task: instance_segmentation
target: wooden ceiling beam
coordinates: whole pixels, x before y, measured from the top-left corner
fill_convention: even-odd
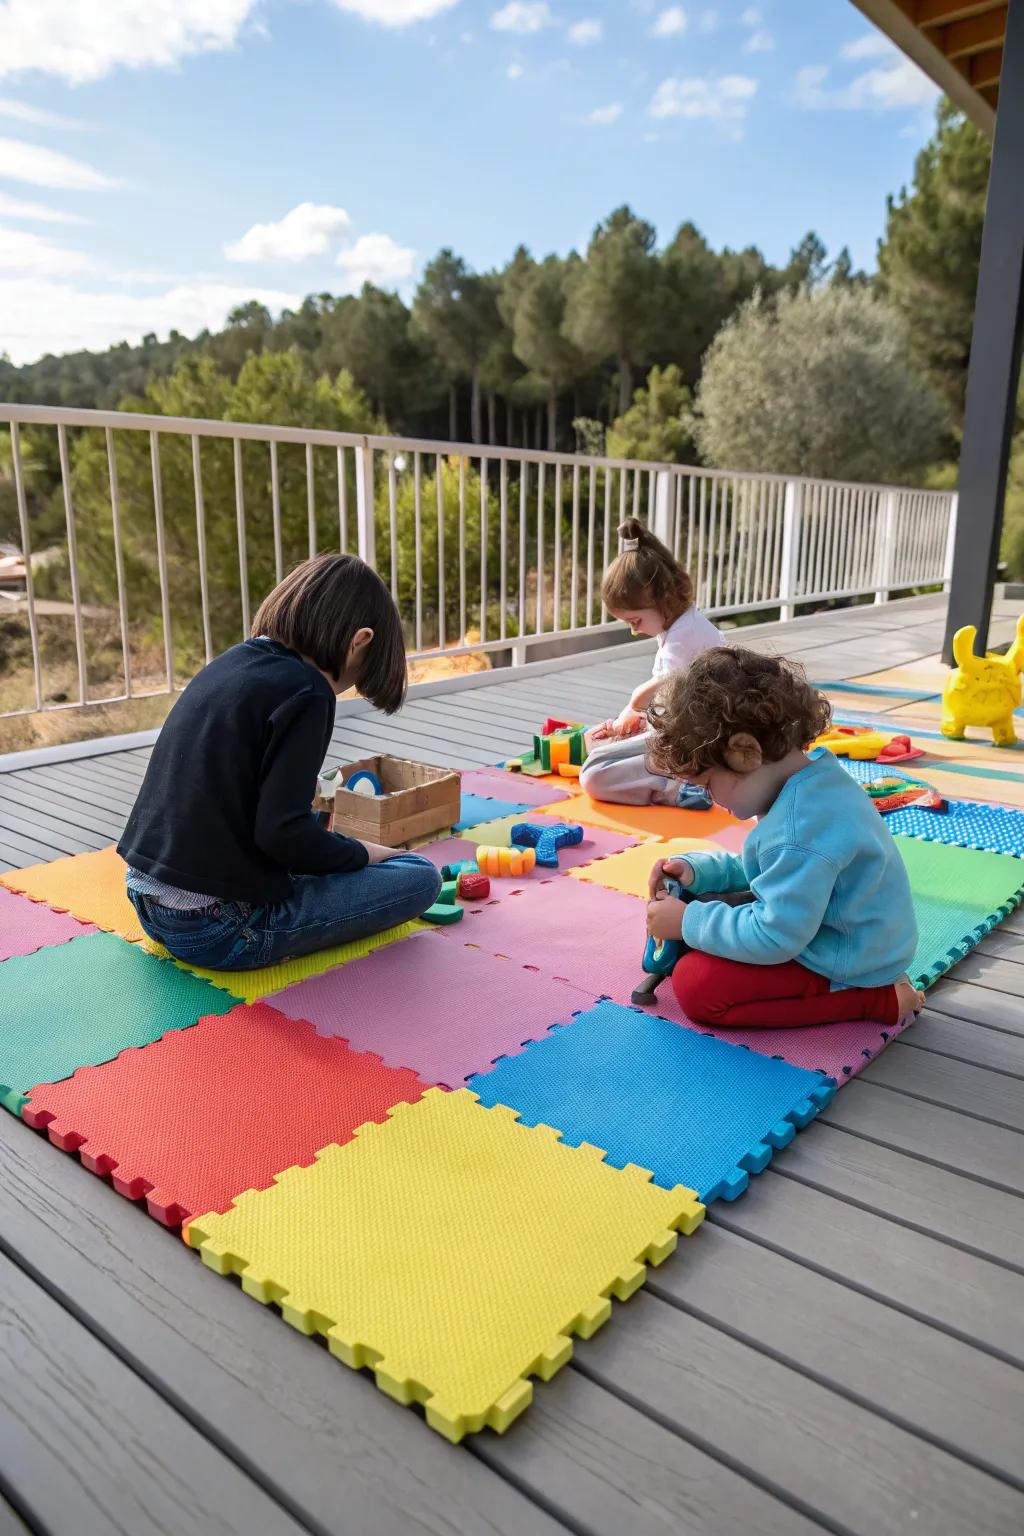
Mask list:
[[[995,47],[971,57],[969,61],[971,85],[978,89],[999,83],[1003,52],[1002,47]]]
[[[999,0],[918,0],[910,9],[910,13],[917,26],[931,28],[979,16],[995,8]]]
[[[990,12],[947,25],[937,36],[936,40],[947,58],[954,59],[978,53],[994,45],[1002,45],[1004,40],[1008,8],[1005,3]]]

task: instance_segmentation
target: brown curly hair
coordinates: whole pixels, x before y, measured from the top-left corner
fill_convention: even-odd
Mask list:
[[[647,753],[652,771],[673,778],[694,777],[713,767],[725,767],[728,742],[734,734],[747,733],[759,743],[765,762],[777,762],[793,749],[802,749],[827,729],[831,719],[831,704],[809,684],[801,667],[787,660],[736,647],[715,647],[701,654],[685,671],[671,676],[661,688],[648,714],[655,735]]]
[[[618,528],[620,539],[637,539],[639,546],[636,550],[623,550],[608,567],[602,583],[602,597],[605,608],[618,613],[643,608],[658,610],[667,628],[693,604],[693,591],[691,578],[665,545],[636,518],[628,518]]]

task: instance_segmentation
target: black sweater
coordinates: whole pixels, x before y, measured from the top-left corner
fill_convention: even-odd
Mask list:
[[[190,682],[170,712],[160,734],[118,850],[129,865],[168,884],[214,897],[262,904],[288,895],[290,874],[354,871],[366,865],[368,855],[360,843],[325,830],[311,809],[317,775],[329,747],[335,716],[335,696],[323,675],[297,653],[272,640],[246,640],[215,659]]]

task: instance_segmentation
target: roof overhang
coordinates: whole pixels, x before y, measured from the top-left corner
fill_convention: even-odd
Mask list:
[[[991,139],[994,133],[1008,4],[1003,0],[852,0],[853,4],[906,55]]]

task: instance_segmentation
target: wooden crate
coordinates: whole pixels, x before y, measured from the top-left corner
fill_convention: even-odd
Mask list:
[[[461,792],[459,775],[453,772],[381,754],[346,765],[341,772],[346,780],[359,770],[369,770],[380,780],[383,792],[381,796],[360,795],[342,787],[337,788],[332,800],[317,796],[313,809],[331,812],[331,830],[359,839],[394,847],[432,840],[435,835],[450,830],[460,818]]]

